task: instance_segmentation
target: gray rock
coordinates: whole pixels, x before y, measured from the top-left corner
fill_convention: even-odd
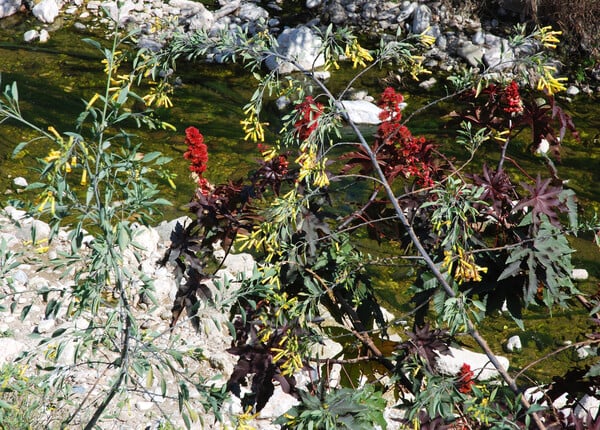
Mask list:
[[[398,23],[401,23],[409,19],[413,14],[418,4],[418,3],[415,2],[405,1],[402,3],[402,7],[396,19]]]
[[[184,228],[192,221],[190,217],[186,216],[181,217],[177,218],[170,221],[164,221],[154,228],[155,231],[158,232],[161,242],[169,243],[171,239],[171,235],[175,228]],[[179,224],[179,227],[176,226]]]
[[[574,280],[586,280],[589,278],[589,274],[587,270],[585,269],[581,269],[577,268],[572,270],[571,277]]]
[[[425,4],[420,4],[414,9],[413,15],[412,28],[411,26],[412,33],[419,34],[425,31],[429,27],[430,27],[432,15],[431,9]]]
[[[17,357],[19,353],[24,350],[26,346],[24,343],[11,338],[0,338],[0,366],[13,361]]]
[[[481,45],[485,43],[485,39],[482,31],[478,31],[472,36],[471,40],[474,44],[479,45]]]
[[[238,11],[238,17],[245,21],[257,21],[261,19],[267,20],[269,16],[268,12],[263,8],[253,3],[243,3],[240,7]]]
[[[344,6],[343,5],[341,0],[334,0],[328,4],[327,9],[327,13],[329,21],[334,24],[342,24],[348,21],[348,15]]]
[[[463,45],[458,47],[457,51],[457,55],[462,58],[466,60],[468,64],[474,67],[479,67],[483,59],[484,51],[482,47],[475,45],[472,42],[468,41],[463,44]]]
[[[278,53],[288,58],[294,59],[301,69],[309,71],[324,65],[324,56],[318,52],[323,42],[309,27],[304,26],[300,26],[295,28],[289,28],[283,31],[277,39],[278,45]],[[284,62],[274,56],[268,56],[265,62],[268,68],[272,70],[277,69],[279,72],[284,74],[299,70],[297,66],[289,62]]]
[[[14,180],[13,178],[13,185],[14,183],[17,187],[21,187],[24,188],[28,185],[27,183],[27,179],[26,179],[21,176],[17,176]],[[29,30],[32,31],[36,31],[34,30]],[[29,31],[26,33],[25,34],[29,33]],[[26,40],[25,40],[26,42],[28,41]]]
[[[571,96],[575,96],[579,94],[580,93],[580,89],[576,86],[572,85],[566,90],[567,95]]]
[[[424,81],[422,81],[419,85],[419,87],[424,88],[422,89],[428,90],[432,88],[437,82],[436,78],[432,77],[430,77],[430,78]]]
[[[516,335],[509,338],[506,343],[506,350],[509,352],[514,352],[519,351],[522,349],[522,345],[520,337]]]
[[[591,396],[586,394],[578,401],[574,411],[575,416],[579,418],[585,419],[589,414],[593,419],[597,419],[599,417],[600,405],[600,397],[595,396]]]
[[[158,244],[161,238],[157,230],[151,227],[138,225],[132,225],[133,235],[133,241],[142,248],[140,251],[147,256],[154,254],[157,250]]]
[[[492,70],[504,70],[513,66],[515,58],[515,54],[507,39],[501,39],[485,50],[483,57],[483,63]]]
[[[48,31],[45,29],[41,29],[39,35],[39,42],[42,43],[46,43],[49,39],[50,36]]]
[[[36,30],[28,30],[28,31],[24,33],[23,40],[28,43],[33,42],[39,38],[39,32]],[[17,179],[19,178],[15,178],[15,180]]]
[[[310,9],[313,9],[318,7],[322,5],[323,1],[324,0],[306,0],[306,7]]]

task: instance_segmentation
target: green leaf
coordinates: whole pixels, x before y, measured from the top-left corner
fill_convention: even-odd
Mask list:
[[[20,142],[15,148],[12,153],[12,156],[13,158],[20,154],[24,149],[30,142],[31,141],[23,141],[25,142]]]
[[[20,320],[23,322],[31,310],[32,308],[32,304],[27,304],[29,305],[24,306],[21,312],[20,316]]]

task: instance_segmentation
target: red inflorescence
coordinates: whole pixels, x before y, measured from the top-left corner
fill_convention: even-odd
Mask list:
[[[190,161],[190,165],[189,168],[197,182],[199,191],[204,195],[208,195],[211,191],[212,187],[208,180],[201,176],[207,167],[208,157],[208,152],[206,144],[204,144],[204,138],[197,128],[190,126],[185,131],[186,137],[185,142],[189,148],[184,154],[184,158]]]
[[[299,112],[300,117],[294,125],[297,134],[300,140],[306,140],[318,126],[317,120],[323,112],[324,105],[315,101],[312,96],[307,96],[303,102],[297,105],[295,109]]]
[[[207,147],[204,143],[203,135],[194,127],[188,127],[185,131],[186,137],[185,142],[189,148],[184,154],[184,159],[190,160],[190,164],[189,168],[191,172],[196,173],[199,177],[207,169],[208,153]]]
[[[402,105],[404,101],[404,97],[400,93],[396,93],[392,87],[387,87],[382,94],[380,101],[378,105],[382,110],[379,115],[379,119],[385,122],[386,121],[393,119],[398,123],[401,119],[401,115]]]
[[[460,393],[466,394],[470,392],[472,387],[475,383],[474,379],[474,373],[468,364],[464,363],[461,368],[458,377],[457,386]]]
[[[517,83],[513,80],[505,89],[505,95],[507,106],[503,108],[505,112],[510,113],[521,113],[523,110],[523,104],[519,92],[519,88]]]
[[[383,168],[387,178],[392,179],[399,174],[409,177],[415,177],[422,186],[433,186],[433,168],[431,164],[431,153],[433,146],[423,137],[414,137],[406,125],[401,124],[403,96],[392,88],[388,87],[383,92],[378,106],[383,109],[378,116],[382,121],[378,129],[376,146],[380,147],[379,152],[381,158],[386,158]]]

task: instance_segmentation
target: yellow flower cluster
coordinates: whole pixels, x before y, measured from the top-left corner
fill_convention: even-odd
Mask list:
[[[446,268],[448,273],[452,273],[452,272],[456,258],[458,261],[453,277],[457,281],[459,285],[465,282],[479,282],[482,280],[481,273],[487,273],[488,268],[479,266],[475,263],[475,260],[472,254],[467,254],[461,246],[456,246],[453,248],[456,252],[456,256],[452,251],[448,250],[444,251],[444,259],[442,263],[442,268]]]
[[[436,41],[436,37],[432,36],[428,34],[431,28],[429,27],[419,34],[419,39],[422,44],[427,48],[431,48],[434,44]]]
[[[298,182],[302,181],[306,178],[312,176],[312,184],[317,187],[325,187],[329,185],[329,179],[325,171],[325,167],[327,163],[327,158],[318,159],[315,148],[311,145],[307,151],[302,151],[299,157],[294,161],[300,165],[300,169],[298,178]]]
[[[73,168],[78,165],[77,148],[87,156],[87,149],[84,141],[80,141],[76,144],[73,136],[69,136],[69,138],[66,142],[54,127],[50,126],[48,129],[54,140],[59,145],[60,149],[51,149],[48,154],[43,160],[47,163],[53,163],[54,172],[64,171],[66,173],[71,173]],[[42,204],[38,208],[39,212],[43,211],[46,204],[50,204],[52,213],[54,214],[54,197],[42,196],[44,199]],[[80,184],[87,185],[87,171],[83,168]]]
[[[543,91],[547,92],[548,95],[552,95],[558,92],[566,90],[566,86],[562,83],[568,80],[566,77],[562,77],[556,78],[553,74],[557,71],[556,67],[547,65],[542,65],[541,69],[541,73],[537,83],[537,89]]]
[[[171,108],[173,104],[169,96],[173,91],[172,85],[165,81],[158,82],[150,81],[150,84],[155,86],[150,88],[149,93],[142,98],[147,106],[151,106],[154,104],[158,107]]]
[[[345,50],[345,54],[353,63],[353,67],[355,68],[359,65],[362,67],[366,67],[366,62],[372,62],[373,58],[369,51],[362,47],[359,43],[357,39],[353,39],[351,43],[346,45]]]
[[[431,74],[432,72],[423,66],[424,56],[409,56],[409,72],[411,76],[414,80],[419,81],[419,75],[424,74]]]
[[[264,127],[269,125],[268,123],[260,121],[255,111],[252,106],[245,110],[246,118],[240,122],[240,123],[245,134],[244,140],[250,140],[254,142],[264,142],[265,138]]]
[[[558,36],[562,35],[562,31],[554,31],[551,26],[547,26],[539,29],[539,31],[535,33],[534,37],[542,43],[545,48],[550,49],[555,49],[560,41]]]

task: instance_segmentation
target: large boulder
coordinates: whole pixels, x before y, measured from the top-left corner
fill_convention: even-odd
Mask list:
[[[308,26],[300,26],[295,28],[287,28],[280,34],[277,40],[278,44],[277,51],[281,56],[292,59],[304,70],[311,71],[316,68],[324,65],[325,61],[323,55],[319,52],[323,41]],[[269,69],[273,70],[277,69],[279,72],[284,74],[300,70],[294,64],[284,61],[276,56],[272,55],[266,58],[266,64]]]

